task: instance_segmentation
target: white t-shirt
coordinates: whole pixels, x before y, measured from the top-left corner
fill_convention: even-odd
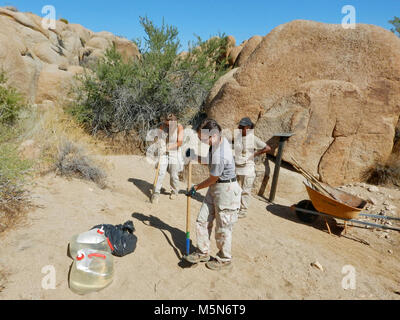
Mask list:
[[[244,137],[239,133],[235,138],[234,144],[235,152],[236,171],[237,175],[254,175],[255,173],[254,153],[258,150],[264,149],[268,145],[260,139],[254,135],[254,132],[249,133]]]

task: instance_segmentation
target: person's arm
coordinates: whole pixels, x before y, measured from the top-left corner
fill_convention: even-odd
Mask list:
[[[219,178],[218,176],[214,176],[210,175],[209,178],[208,178],[199,184],[194,186],[194,188],[196,191],[207,188],[212,185],[216,183],[217,182]]]
[[[271,147],[267,144],[265,148],[259,151],[255,152],[254,157],[256,157],[263,154],[268,152],[271,151]]]
[[[178,136],[177,141],[176,143],[172,143],[168,144],[168,150],[174,150],[182,146],[183,142],[184,134],[183,126],[182,125],[178,125],[178,129],[177,127],[178,132]]]
[[[271,151],[271,147],[260,139],[258,137],[254,136],[254,140],[255,146],[256,149],[260,149],[258,151],[254,152],[254,154],[249,157],[249,160],[251,160],[255,158],[260,155],[264,154],[270,151]]]

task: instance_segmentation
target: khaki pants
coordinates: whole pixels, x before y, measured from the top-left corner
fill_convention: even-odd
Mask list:
[[[167,171],[169,171],[170,175],[170,182],[171,188],[173,193],[178,194],[179,184],[179,165],[175,157],[172,157],[167,155],[163,155],[160,159],[160,166],[158,179],[155,186],[154,193],[160,193],[165,176]]]
[[[210,239],[214,220],[216,221],[215,236],[217,247],[219,251],[216,258],[221,261],[226,262],[232,259],[231,249],[233,225],[238,219],[237,215],[240,205],[241,188],[237,182],[233,182],[229,183],[217,183],[209,187],[207,194],[199,213],[196,224],[197,240],[198,249],[205,254],[210,254]]]
[[[244,213],[247,213],[247,211],[250,205],[252,195],[251,197],[252,190],[256,176],[255,175],[238,175],[238,181],[243,190],[242,193],[241,200],[241,204],[240,211]]]

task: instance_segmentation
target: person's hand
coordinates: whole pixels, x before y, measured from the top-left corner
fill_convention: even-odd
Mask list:
[[[195,150],[190,148],[186,150],[185,154],[186,158],[190,159],[191,160],[195,160],[197,157],[195,153]]]
[[[197,192],[195,186],[191,186],[193,187],[188,191],[186,195],[189,197],[193,197],[196,193]]]

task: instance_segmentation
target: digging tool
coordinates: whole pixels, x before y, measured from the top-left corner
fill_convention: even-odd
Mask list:
[[[161,155],[159,158],[157,167],[154,181],[153,186],[152,194],[153,192],[153,195],[158,181],[159,174],[161,162]]]
[[[186,249],[185,256],[183,256],[179,264],[178,265],[183,268],[194,268],[198,266],[198,262],[194,264],[190,262],[185,258],[190,255],[190,247],[191,243],[190,236],[191,217],[190,216],[191,212],[190,211],[191,197],[189,194],[190,188],[191,190],[192,178],[192,162],[190,161],[188,165],[188,169],[187,190],[187,200],[186,231]]]
[[[187,207],[186,226],[186,255],[187,257],[190,253],[190,221],[191,223],[190,216],[190,211],[191,197],[189,196],[187,196]],[[192,162],[190,161],[188,165],[188,178],[187,187],[187,191],[188,193],[191,188],[192,172]]]

